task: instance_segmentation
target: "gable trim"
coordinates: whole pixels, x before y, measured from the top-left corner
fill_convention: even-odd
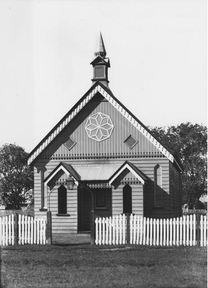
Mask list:
[[[76,185],[78,186],[78,181],[81,180],[76,178],[79,178],[77,174],[76,176],[76,171],[72,171],[74,170],[72,166],[70,165],[68,165],[64,163],[60,162],[60,164],[48,175],[44,181],[44,184],[47,185],[54,177],[58,172],[62,170],[67,176],[71,175],[74,180]]]
[[[127,110],[123,104],[122,104],[113,96],[111,91],[99,82],[95,82],[95,83],[83,97],[74,106],[61,120],[31,152],[28,157],[28,165],[30,165],[37,157],[54,139],[66,126],[84,107],[94,96],[98,92],[112,105],[138,130],[166,157],[173,163],[175,159],[171,153],[158,141],[151,134],[145,126],[145,125],[140,122],[136,117]]]
[[[131,163],[130,164],[127,160],[112,176],[109,180],[109,185],[113,185],[112,184],[119,175],[126,169],[130,170],[128,171],[131,172],[144,186],[145,182],[146,180],[147,182],[147,177],[144,176],[138,168]]]

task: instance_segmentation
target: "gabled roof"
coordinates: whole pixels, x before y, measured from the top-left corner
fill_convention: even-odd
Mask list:
[[[161,143],[159,140],[154,137],[148,128],[127,109],[113,94],[110,89],[98,81],[91,86],[91,87],[84,95],[55,126],[43,139],[31,152],[28,157],[28,164],[31,164],[46,148],[72,120],[85,106],[98,92],[116,109],[135,127],[166,157],[173,163],[177,165],[180,170],[182,170],[181,165],[177,162],[169,148]]]
[[[69,164],[62,162],[60,162],[55,168],[44,180],[44,184],[47,185],[54,177],[58,172],[62,170],[63,172],[69,176],[70,174],[73,177],[77,185],[79,180],[80,182],[81,178],[80,176],[73,167]]]

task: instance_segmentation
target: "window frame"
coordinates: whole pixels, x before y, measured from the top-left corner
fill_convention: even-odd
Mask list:
[[[162,190],[162,179],[163,181],[162,174],[162,166],[158,164],[154,167],[154,206],[158,208],[164,207],[163,206]],[[158,199],[159,198],[161,199]]]
[[[101,79],[106,78],[106,67],[103,63],[102,65],[98,65],[94,66],[94,78],[97,79]],[[97,76],[98,73],[99,75],[99,71],[95,68],[99,68],[97,69],[102,68],[103,68],[103,75],[101,76]]]
[[[128,184],[126,184],[123,188],[123,210],[123,214],[132,214],[132,205],[133,207],[132,202],[132,187]],[[130,212],[128,212],[124,211],[124,208],[126,208],[124,203],[124,198],[125,198],[124,194],[126,193],[130,193]]]
[[[96,191],[95,198],[95,208],[98,209],[106,209],[106,193],[105,189],[99,189]],[[98,196],[102,195],[100,194],[103,193],[103,199],[104,197],[103,201],[103,205],[98,205]]]
[[[67,212],[67,188],[63,185],[61,185],[58,189],[58,214],[56,215],[68,215]],[[59,202],[63,201],[62,202],[62,203]],[[62,208],[64,207],[64,209]],[[63,205],[64,203],[64,206]]]

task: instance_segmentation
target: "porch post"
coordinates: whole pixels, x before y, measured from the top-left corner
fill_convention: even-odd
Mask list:
[[[91,245],[95,244],[95,215],[94,208],[91,212],[91,216],[90,214],[91,218]]]
[[[47,244],[51,245],[52,243],[52,216],[51,211],[47,211],[47,217],[46,232],[46,236]]]

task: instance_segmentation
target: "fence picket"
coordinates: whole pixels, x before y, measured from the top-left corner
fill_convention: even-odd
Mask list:
[[[163,219],[163,245],[166,246],[166,219]]]
[[[28,218],[25,214],[25,238],[24,236],[25,240],[24,243],[25,241],[25,244],[29,243],[27,242],[28,238]]]
[[[169,221],[170,232],[170,236],[169,245],[172,246],[173,245],[172,242],[173,238],[172,240],[173,234],[173,224],[172,217]]]
[[[150,224],[150,220],[148,217],[146,223],[147,221],[147,239],[146,244],[149,245],[149,238],[150,240],[149,233],[149,227],[150,229],[149,225],[150,226],[149,222]]]
[[[156,236],[156,219],[153,219],[153,244],[155,247],[156,243],[156,239],[157,241]]]
[[[177,218],[176,223],[176,236],[177,234],[176,239],[176,245],[179,246],[179,232],[180,230],[179,229],[180,225],[179,227],[179,222],[180,218]]]
[[[125,214],[123,214],[123,244],[127,243],[126,242],[126,228],[125,224],[126,218]]]
[[[109,227],[110,225],[109,230],[109,243],[111,246],[112,242],[112,219],[110,216],[109,221]]]
[[[118,245],[119,244],[118,239],[118,231],[119,233],[118,224],[118,216],[117,214],[115,223],[116,229],[116,244]]]
[[[31,229],[30,224],[31,220],[30,222],[30,216],[28,216],[28,244],[31,244]]]
[[[183,244],[185,247],[186,243],[186,232],[185,234],[186,230],[186,216],[183,216]]]
[[[116,232],[115,225],[115,217],[113,217],[112,220],[112,224],[113,238],[113,242],[112,240],[114,246],[115,242],[115,236]]]
[[[106,218],[106,243],[108,246],[109,236],[109,218]]]
[[[172,241],[174,242],[172,242],[175,247],[176,243],[176,220],[174,217],[173,222],[173,238]]]
[[[11,227],[12,239],[11,244],[14,245],[14,214],[12,214],[11,217],[11,223],[12,229]],[[1,236],[1,231],[0,234]]]
[[[159,245],[162,246],[163,240],[163,220],[161,219],[159,220],[160,228],[160,238]]]
[[[122,244],[123,244],[122,239],[122,215],[119,215],[119,243]]]
[[[190,215],[190,246],[194,245],[193,244],[193,222],[192,215]]]
[[[12,244],[11,243],[12,238],[11,235],[11,215],[9,215],[8,218],[8,229],[7,227],[8,231],[8,245]]]
[[[5,221],[5,232],[6,230],[5,237],[6,237],[5,240],[5,245],[7,246],[9,242],[8,241],[8,217],[4,217],[6,218]]]
[[[142,218],[144,217],[140,218],[141,227],[140,230],[141,228],[140,233],[140,245],[141,245],[143,240],[144,234],[144,226],[143,221],[144,223],[144,218]]]
[[[152,218],[150,218],[150,238],[149,236],[150,240],[150,246],[152,246],[152,237],[153,239],[152,234]]]
[[[102,243],[104,246],[105,242],[105,218],[102,218],[102,232],[103,230],[102,237]]]
[[[143,245],[147,244],[146,243],[146,217],[144,217],[143,224],[143,232],[144,230],[143,239]]]
[[[37,244],[41,244],[39,243],[40,241],[40,223],[39,219],[35,219],[37,220]]]
[[[24,218],[25,218],[23,214],[22,217],[22,223],[21,227],[22,225],[21,230],[21,234],[22,238],[21,236],[22,242],[23,245],[24,243],[24,231],[25,233],[24,228]]]
[[[95,221],[95,244],[98,244],[98,227],[97,222],[98,224],[98,218],[96,218]]]
[[[193,218],[193,245],[195,246],[197,244],[196,239],[196,216],[194,213]]]
[[[34,219],[34,231],[33,229],[34,235],[34,244],[37,244],[37,222],[35,217]]]

